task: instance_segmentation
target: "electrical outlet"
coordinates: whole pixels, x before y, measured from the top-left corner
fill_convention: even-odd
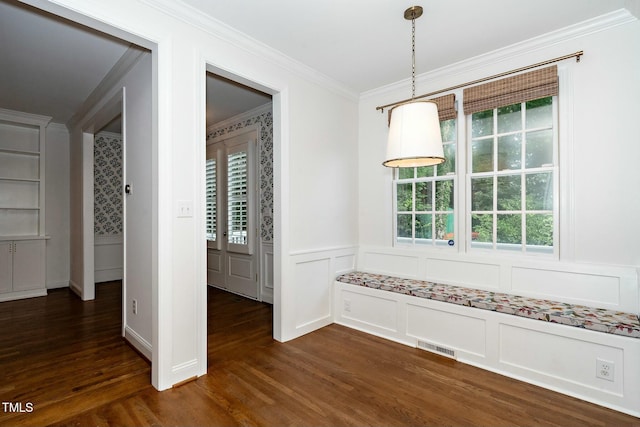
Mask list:
[[[132,313],[135,315],[137,315],[137,310],[138,306],[137,301],[138,300],[134,299],[132,301]]]
[[[351,312],[351,301],[346,299],[342,302],[344,302],[344,311],[347,312]]]
[[[614,381],[615,367],[614,362],[601,359],[596,359],[596,377],[610,381]]]

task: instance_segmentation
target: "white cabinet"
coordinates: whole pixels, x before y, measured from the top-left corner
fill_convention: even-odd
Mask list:
[[[42,295],[46,295],[45,226],[45,129],[51,118],[42,116],[8,110],[0,109],[0,301]]]
[[[0,301],[46,295],[45,276],[46,272],[45,255],[45,239],[4,240],[0,240]]]

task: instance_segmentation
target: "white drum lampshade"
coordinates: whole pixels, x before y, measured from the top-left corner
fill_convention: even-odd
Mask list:
[[[391,113],[391,118],[389,130],[386,160],[382,164],[388,167],[412,167],[436,165],[445,162],[437,106],[435,102],[429,101],[414,101],[392,108]]]

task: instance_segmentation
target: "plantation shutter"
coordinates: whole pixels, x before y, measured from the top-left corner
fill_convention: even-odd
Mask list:
[[[248,228],[248,200],[247,183],[248,185],[247,151],[236,151],[228,154],[227,159],[228,179],[227,183],[228,187],[227,207],[228,213],[228,243],[244,245],[248,244],[247,238]]]
[[[208,158],[206,162],[206,234],[208,239],[217,240],[216,231],[216,222],[217,218],[216,205],[217,190],[216,187],[217,183],[216,170],[216,162],[215,158]]]
[[[464,113],[467,115],[482,111],[533,100],[549,96],[554,96],[558,94],[558,84],[557,65],[540,69],[465,89],[463,93],[464,99]]]

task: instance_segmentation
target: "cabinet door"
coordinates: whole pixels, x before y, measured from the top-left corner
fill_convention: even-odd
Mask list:
[[[45,289],[45,240],[25,240],[15,242],[15,249],[13,255],[13,292],[37,289]]]
[[[2,241],[0,244],[0,293],[12,292],[12,249],[13,242]]]

